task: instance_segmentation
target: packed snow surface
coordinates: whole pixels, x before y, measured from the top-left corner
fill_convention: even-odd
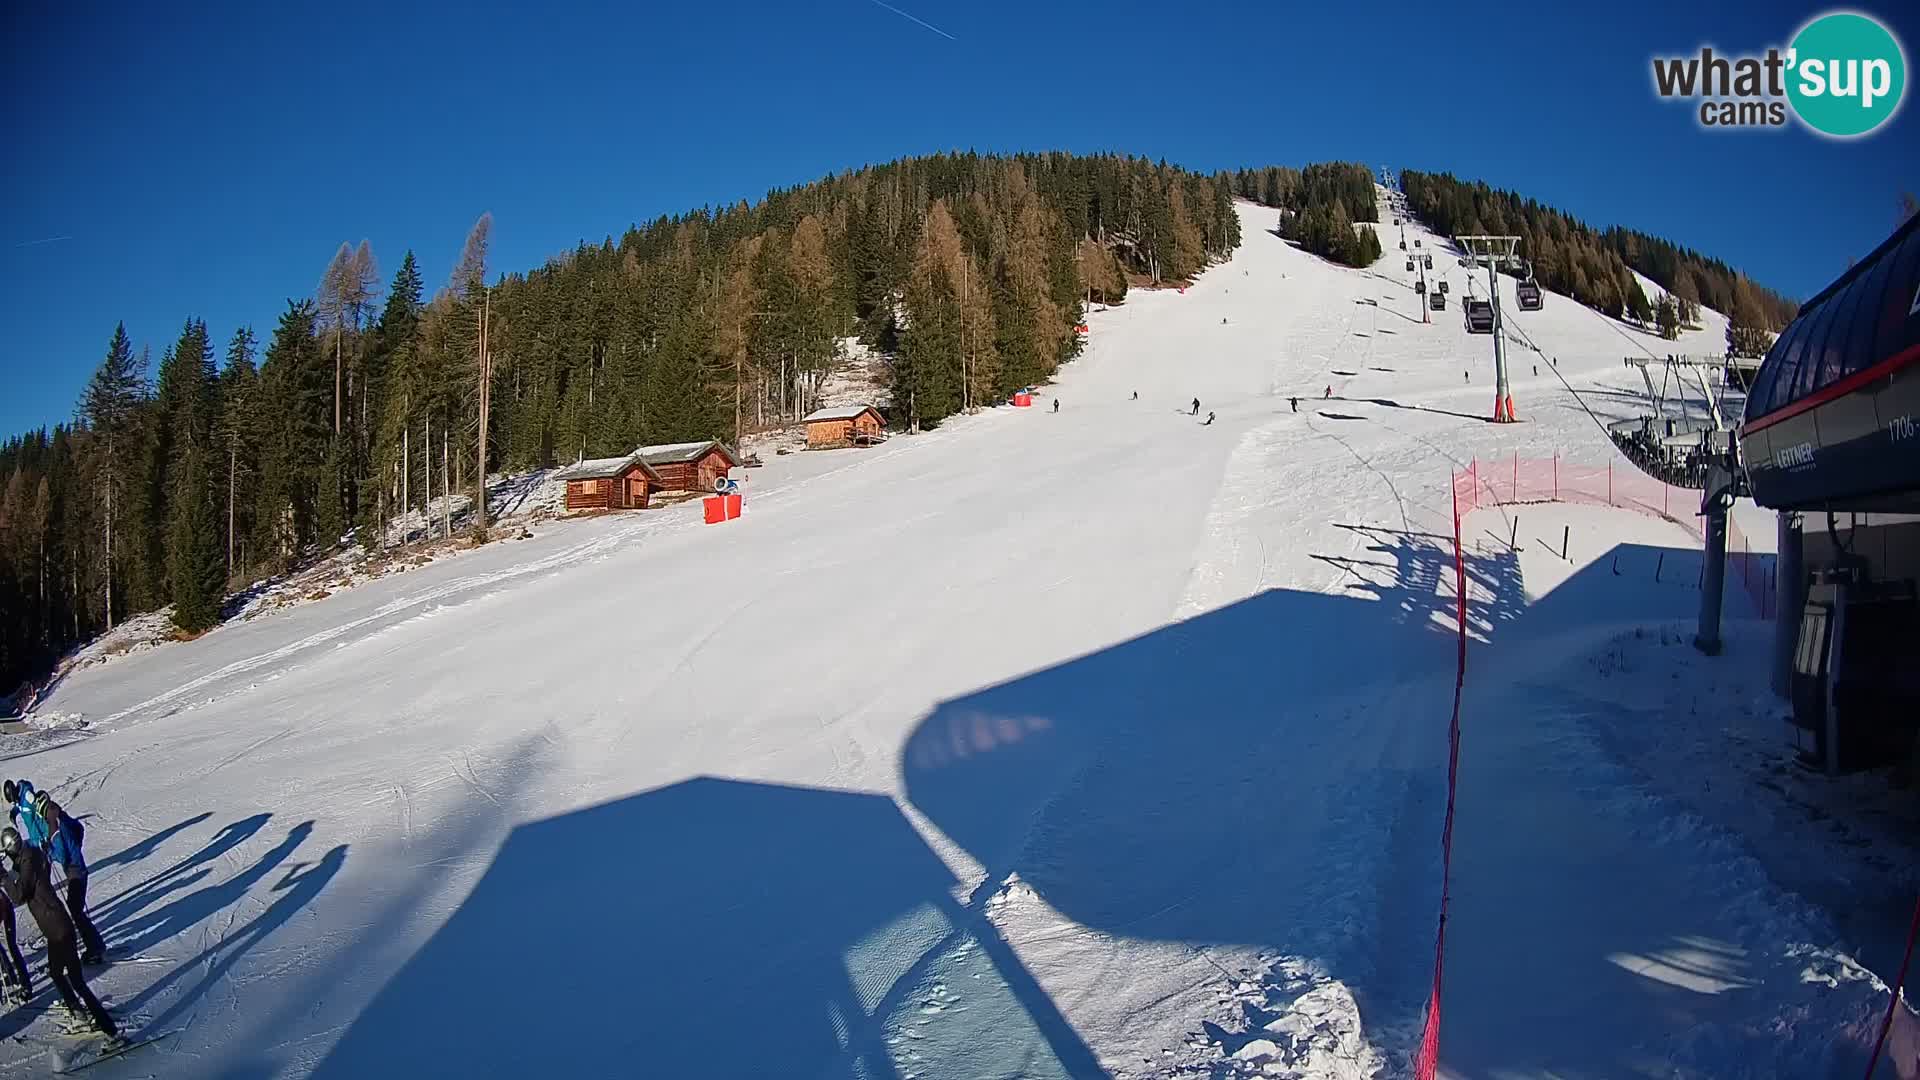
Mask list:
[[[783,455],[745,474],[746,516],[710,527],[688,506],[565,523],[68,675],[41,707],[62,726],[6,744],[8,775],[32,777],[87,823],[94,916],[111,942],[161,960],[97,969],[91,980],[120,1014],[179,1035],[98,1069],[111,1076],[1380,1077],[1405,1075],[1432,971],[1455,657],[1450,475],[1470,461],[1534,457],[1622,467],[1598,422],[1634,412],[1628,354],[1718,351],[1719,316],[1676,346],[1549,294],[1542,312],[1512,315],[1515,425],[1493,425],[1490,339],[1465,334],[1457,303],[1472,287],[1441,239],[1419,231],[1456,301],[1429,323],[1393,251],[1370,272],[1334,267],[1276,238],[1271,210],[1243,207],[1244,248],[1184,291],[1143,292],[1090,317],[1090,349],[1047,389],[1061,410],[996,408],[869,449]],[[1442,1066],[1454,1078],[1823,1076],[1854,1067],[1886,989],[1848,951],[1858,934],[1794,887],[1841,884],[1792,859],[1768,858],[1751,810],[1779,719],[1768,701],[1709,693],[1760,679],[1767,637],[1731,588],[1728,656],[1709,662],[1678,643],[1698,602],[1698,544],[1679,524],[1618,509],[1541,505],[1475,511],[1466,521],[1471,623]],[[42,1075],[52,1022],[19,1010],[1,1017],[0,1077]],[[1645,731],[1701,698],[1683,772],[1648,750]],[[1913,861],[1894,859],[1876,879],[1904,888]]]

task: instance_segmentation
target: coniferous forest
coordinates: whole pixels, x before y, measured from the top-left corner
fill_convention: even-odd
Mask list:
[[[1752,281],[1724,263],[1657,237],[1619,227],[1597,230],[1560,211],[1481,182],[1470,183],[1447,175],[1405,171],[1400,178],[1410,210],[1430,227],[1448,235],[1478,234],[1519,235],[1521,257],[1530,262],[1540,284],[1606,314],[1645,322],[1660,316],[1630,275],[1629,268],[1654,281],[1671,296],[1675,309],[1670,326],[1692,321],[1702,304],[1729,316],[1728,352],[1755,357],[1765,352],[1769,333],[1781,330],[1797,312],[1797,303]]]
[[[173,340],[137,345],[122,327],[103,330],[104,351],[68,422],[0,443],[0,692],[46,672],[63,652],[135,614],[172,605],[175,624],[189,635],[215,625],[232,590],[305,563],[344,542],[382,543],[391,525],[446,494],[471,495],[491,474],[626,452],[638,444],[739,436],[791,423],[813,408],[851,338],[885,358],[894,428],[915,431],[1044,379],[1077,354],[1086,303],[1122,303],[1130,288],[1184,282],[1241,243],[1235,197],[1279,209],[1277,231],[1312,252],[1352,266],[1379,258],[1376,199],[1370,171],[1345,163],[1200,174],[1138,157],[966,153],[905,159],[770,193],[761,200],[660,218],[519,273],[489,266],[490,216],[476,221],[445,284],[425,282],[411,250],[387,271],[366,242],[340,246],[309,295],[288,300],[273,326],[216,333],[189,315]],[[1404,174],[1410,205],[1442,232],[1517,231],[1542,283],[1608,312],[1621,311],[1629,265],[1672,291],[1678,316],[1704,302],[1757,329],[1783,326],[1794,306],[1712,259],[1627,229],[1596,231],[1541,205],[1444,175]]]
[[[488,264],[489,217],[475,223],[449,281],[434,289],[408,251],[385,269],[366,243],[340,246],[310,295],[289,300],[273,326],[216,335],[201,319],[185,317],[176,338],[146,348],[120,328],[103,327],[104,352],[68,422],[0,443],[0,692],[44,671],[67,649],[135,614],[172,604],[175,624],[189,634],[213,626],[231,589],[289,569],[354,536],[375,544],[388,523],[446,492],[472,494],[484,473],[544,466],[660,442],[738,436],[793,421],[811,409],[846,340],[858,336],[890,360],[893,425],[921,429],[1044,378],[1077,353],[1085,303],[1121,303],[1130,287],[1186,280],[1240,243],[1231,181],[1129,156],[967,154],[906,159],[771,193],[761,200],[657,219],[524,272],[499,273]]]

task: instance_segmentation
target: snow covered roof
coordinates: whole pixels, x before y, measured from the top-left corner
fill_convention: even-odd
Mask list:
[[[576,480],[607,478],[617,476],[625,472],[634,464],[638,463],[649,477],[658,480],[659,476],[638,450],[628,456],[583,460],[555,472],[555,479]]]
[[[650,465],[677,464],[695,461],[704,456],[712,449],[718,449],[732,463],[738,464],[737,455],[715,439],[671,444],[661,444],[641,447],[635,452]]]
[[[850,420],[854,419],[868,412],[878,412],[872,405],[858,405],[819,409],[803,418],[803,423]]]

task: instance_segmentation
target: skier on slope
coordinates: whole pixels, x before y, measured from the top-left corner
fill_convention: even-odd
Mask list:
[[[60,867],[65,878],[64,897],[69,914],[78,932],[83,964],[98,965],[105,961],[105,946],[99,931],[86,913],[87,868],[83,853],[84,827],[78,820],[64,814],[63,809],[44,791],[35,796],[35,810],[50,832],[49,859],[50,865]]]
[[[1052,404],[1052,413],[1058,413],[1060,409],[1060,404],[1058,399],[1053,399]]]
[[[1330,399],[1332,390],[1330,384],[1325,388],[1324,395],[1324,399]]]
[[[8,778],[0,788],[0,793],[7,801],[9,818],[20,831],[30,845],[38,849],[44,854],[49,840],[45,824],[38,816],[33,807],[33,798],[36,792],[30,781],[23,779],[16,781]]]
[[[1132,392],[1132,400],[1137,401],[1139,396],[1137,390]]]
[[[6,999],[15,1004],[26,1004],[33,995],[31,981],[26,962],[18,947],[14,904],[0,891],[0,931],[4,931],[4,952],[0,952],[0,975],[4,976]]]
[[[1202,426],[1209,426],[1215,421],[1215,413],[1210,411],[1206,421],[1204,421]]]
[[[1295,414],[1298,410],[1299,398],[1296,396],[1289,398],[1291,409]]]
[[[46,940],[48,974],[67,1013],[67,1031],[77,1034],[90,1030],[107,1036],[109,1050],[124,1042],[116,1022],[86,985],[75,943],[75,930],[67,913],[55,897],[45,856],[24,842],[19,832],[9,826],[0,829],[0,853],[5,855],[11,866],[0,873],[0,888],[14,904],[27,907]]]
[[[1197,397],[1192,400],[1192,406],[1190,415],[1197,417],[1200,402]]]

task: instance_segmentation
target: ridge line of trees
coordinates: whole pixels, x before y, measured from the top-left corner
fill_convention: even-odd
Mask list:
[[[1520,235],[1521,251],[1541,285],[1605,314],[1666,327],[1654,301],[1648,299],[1629,271],[1635,271],[1657,284],[1671,297],[1673,328],[1697,320],[1702,305],[1729,316],[1727,348],[1732,355],[1763,355],[1772,337],[1796,315],[1798,303],[1753,281],[1724,262],[1656,236],[1617,226],[1599,230],[1561,211],[1515,193],[1442,173],[1406,171],[1400,177],[1410,211],[1436,231],[1448,235],[1473,234]]]

